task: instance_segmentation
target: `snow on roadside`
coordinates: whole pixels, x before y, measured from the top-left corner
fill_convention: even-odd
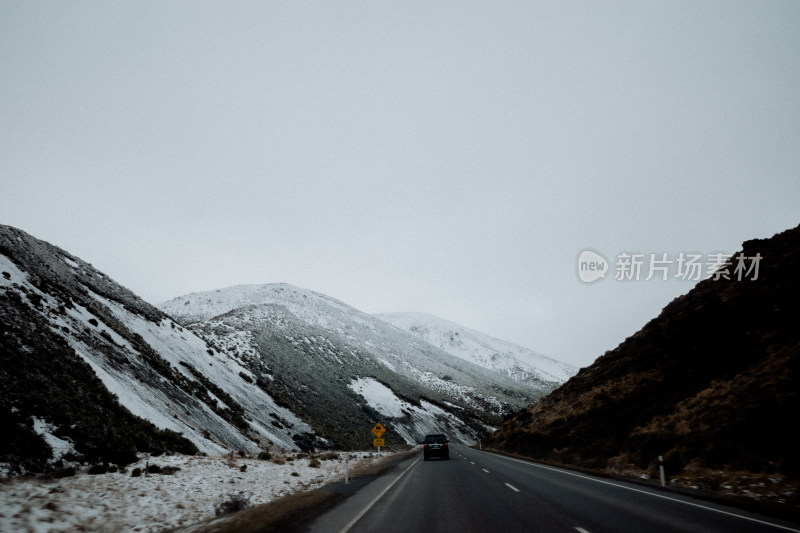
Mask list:
[[[149,458],[149,465],[179,467],[178,471],[169,475],[153,474],[131,477],[134,468],[145,469],[145,459],[128,466],[126,472],[94,475],[79,472],[76,476],[52,480],[13,478],[0,481],[0,531],[23,531],[45,533],[69,530],[101,532],[129,531],[150,533],[194,523],[214,516],[216,504],[233,494],[246,493],[251,505],[259,505],[297,491],[312,489],[343,478],[345,470],[344,453],[339,459],[321,460],[319,468],[309,467],[309,459],[298,457],[283,464],[249,458],[169,456]],[[350,467],[379,460],[368,452],[350,454]]]

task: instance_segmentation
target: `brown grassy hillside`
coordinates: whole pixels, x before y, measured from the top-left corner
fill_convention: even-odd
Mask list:
[[[780,501],[798,501],[792,485],[800,476],[800,447],[794,435],[800,409],[800,226],[764,240],[749,240],[742,245],[745,256],[762,255],[758,280],[703,280],[689,293],[672,301],[655,319],[548,396],[507,420],[495,433],[492,445],[501,450],[555,462],[639,474],[654,474],[658,455],[664,456],[667,473],[674,481],[711,490],[723,485],[731,492],[744,492],[768,479]]]

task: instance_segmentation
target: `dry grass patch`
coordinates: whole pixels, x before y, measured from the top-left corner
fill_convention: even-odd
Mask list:
[[[333,492],[311,491],[305,491],[285,496],[263,505],[248,508],[232,514],[203,523],[178,530],[173,530],[189,533],[258,533],[296,531],[303,521],[302,515],[308,515],[307,510],[312,509],[316,512],[330,507],[342,496]]]

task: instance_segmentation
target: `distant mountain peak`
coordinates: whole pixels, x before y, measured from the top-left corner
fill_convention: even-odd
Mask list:
[[[353,309],[346,304],[327,295],[285,283],[265,283],[263,284],[242,284],[214,290],[192,293],[172,299],[159,305],[160,309],[168,309],[170,314],[181,323],[186,324],[209,319],[239,308],[252,305],[276,304],[287,306],[296,309],[325,306],[341,309]],[[309,306],[309,302],[315,302],[315,306]]]
[[[520,381],[540,380],[562,383],[577,372],[577,368],[516,344],[477,331],[436,316],[419,312],[405,312],[403,313],[389,313],[376,315],[381,319],[451,354],[484,367],[506,374],[513,379]]]
[[[523,397],[537,398],[561,383],[549,376],[521,382],[454,355],[382,320],[321,293],[284,284],[236,286],[182,296],[162,304],[161,309],[217,346],[229,343],[225,334],[220,334],[222,325],[250,335],[254,346],[263,353],[263,360],[280,368],[274,372],[277,396],[284,396],[297,383],[317,391],[320,398],[356,394],[349,384],[378,381],[384,385],[357,389],[369,405],[373,394],[385,387],[406,407],[402,419],[392,421],[397,433],[410,442],[422,432],[435,429],[437,419],[462,441],[473,442],[489,420],[517,407]],[[328,408],[313,398],[300,398],[299,412],[323,411]],[[484,418],[483,426],[465,422],[465,409],[470,413],[467,417]],[[354,411],[350,419],[363,416]],[[319,424],[327,424],[328,415]],[[295,367],[301,360],[304,368]]]

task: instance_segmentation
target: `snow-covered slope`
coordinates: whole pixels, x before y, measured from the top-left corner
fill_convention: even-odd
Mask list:
[[[257,451],[271,446],[298,449],[296,436],[313,433],[312,429],[287,408],[281,406],[257,383],[256,378],[239,360],[211,347],[202,339],[77,257],[10,226],[0,226],[0,363],[0,383],[3,433],[14,436],[0,454],[7,458],[24,457],[34,448],[38,460],[58,460],[43,443],[61,442],[60,454],[114,462],[135,459],[135,452],[162,450],[166,448],[188,449],[181,442],[191,441],[199,451],[214,454],[231,450]],[[136,417],[154,425],[140,425]]]
[[[562,384],[579,370],[573,366],[548,357],[529,349],[467,328],[435,316],[422,313],[391,313],[377,315],[377,317],[451,354],[481,366],[504,374],[516,380],[525,382],[548,381]]]
[[[238,286],[183,296],[162,304],[160,308],[216,346],[230,347],[247,339],[242,354],[270,378],[266,387],[277,397],[285,397],[297,412],[324,412],[325,402],[365,402],[367,407],[384,418],[383,423],[406,441],[412,442],[433,427],[445,427],[462,440],[472,442],[501,416],[534,401],[556,386],[551,379],[521,383],[443,351],[371,315],[362,312],[326,295],[284,284]],[[399,410],[386,410],[387,403],[370,401],[369,394],[378,386],[353,388],[353,383],[377,382],[407,406]],[[302,394],[301,383],[317,393],[314,397]],[[324,426],[329,416],[316,420],[316,427]],[[320,432],[325,435],[334,429],[329,428]],[[360,416],[354,411],[349,418]]]

